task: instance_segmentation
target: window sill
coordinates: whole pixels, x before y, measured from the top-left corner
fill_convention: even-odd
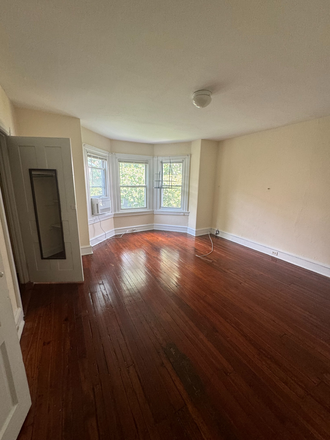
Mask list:
[[[183,216],[187,216],[191,213],[188,211],[183,211],[165,210],[155,210],[154,213],[156,215],[176,215]]]
[[[146,210],[123,211],[117,212],[113,214],[115,218],[116,217],[133,216],[153,214],[154,212],[153,210],[149,210],[145,209]]]

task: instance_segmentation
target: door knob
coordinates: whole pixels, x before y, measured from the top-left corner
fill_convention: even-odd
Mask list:
[[[0,278],[4,276],[4,272],[0,272]]]

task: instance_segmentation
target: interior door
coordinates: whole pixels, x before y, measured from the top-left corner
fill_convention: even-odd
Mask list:
[[[29,275],[29,282],[83,282],[83,274],[78,229],[70,140],[60,138],[8,137],[8,152],[17,207]]]
[[[1,252],[0,253],[0,440],[12,440],[16,439],[31,405],[31,401],[24,367],[21,352],[8,290]]]

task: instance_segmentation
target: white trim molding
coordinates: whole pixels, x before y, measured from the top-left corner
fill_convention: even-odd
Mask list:
[[[118,212],[114,213],[113,217],[118,217],[135,216],[139,216],[152,214],[152,216],[154,212],[153,210],[149,210],[143,209],[145,210],[126,211]]]
[[[23,309],[20,307],[16,309],[15,314],[15,321],[18,337],[20,340],[24,328],[25,322],[24,320]]]
[[[154,185],[154,208],[157,213],[180,213],[185,214],[188,210],[189,184],[190,156],[189,154],[184,156],[170,156],[162,157],[158,156],[154,157],[154,171],[156,178]],[[162,185],[163,181],[163,163],[182,163],[182,174],[181,197],[181,208],[167,207],[162,207],[162,187],[156,187],[155,185],[157,180],[158,185]]]
[[[118,235],[130,233],[135,233],[140,232],[149,231],[154,229],[153,224],[143,224],[145,225],[141,225],[126,227],[115,228],[114,230],[114,234],[112,235]]]
[[[187,229],[187,233],[194,236],[200,236],[210,234],[212,229],[210,228],[205,228],[195,229],[188,227]]]
[[[85,143],[83,143],[84,168],[85,176],[85,181],[87,204],[88,221],[90,225],[96,222],[95,217],[92,213],[92,209],[91,202],[92,197],[90,193],[89,172],[88,162],[88,158],[89,154],[97,156],[101,159],[105,161],[105,185],[106,195],[101,198],[109,203],[109,207],[106,213],[99,215],[104,215],[111,219],[112,208],[111,193],[111,187],[110,182],[111,178],[110,173],[110,154],[108,151],[100,149]]]
[[[137,213],[147,211],[152,211],[153,205],[153,156],[136,155],[119,153],[112,153],[111,158],[112,176],[111,187],[113,202],[113,210],[116,214],[120,213]],[[120,185],[120,162],[135,163],[145,164],[145,185],[143,185],[146,190],[146,206],[142,208],[123,209],[121,208]]]
[[[135,233],[153,230],[160,231],[169,232],[173,232],[186,233],[190,235],[195,236],[205,235],[210,232],[211,228],[207,228],[203,229],[195,230],[186,226],[164,224],[152,223],[153,224],[148,224],[116,228],[106,231],[100,235],[93,237],[90,241],[91,247],[96,245],[104,241],[117,235],[132,233]],[[87,255],[93,252],[88,252],[81,255]],[[88,246],[83,247],[88,249]]]
[[[153,227],[154,230],[160,231],[177,232],[184,233],[188,233],[188,229],[187,226],[174,225],[162,224],[154,224]]]
[[[271,256],[284,261],[288,262],[292,264],[317,273],[325,276],[330,277],[330,266],[302,257],[277,249],[246,239],[224,231],[220,231],[218,236],[228,240]],[[212,227],[212,234],[216,235],[215,234],[216,229]]]
[[[153,224],[144,224],[146,225],[142,225],[126,227],[115,228],[107,231],[99,235],[94,237],[90,240],[91,246],[94,246],[104,241],[117,235],[140,232],[151,230],[153,230]]]
[[[153,213],[155,215],[164,215],[181,216],[187,216],[191,213],[188,211],[180,211],[162,210],[154,210]]]
[[[81,246],[81,256],[93,254],[93,250],[91,245],[87,246]]]
[[[15,196],[9,159],[7,141],[6,143],[6,138],[0,131],[0,173],[2,176],[2,191],[3,197],[7,202],[6,222],[11,226],[11,245],[12,251],[15,256],[15,263],[12,259],[13,267],[13,273],[16,280],[16,271],[19,275],[20,282],[24,284],[29,281],[29,275],[28,271],[19,220],[16,203],[10,203],[10,201],[15,201]],[[20,297],[19,288],[17,287],[19,297]]]

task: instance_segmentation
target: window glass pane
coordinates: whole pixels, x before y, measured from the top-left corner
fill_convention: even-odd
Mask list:
[[[169,189],[164,188],[162,191],[162,207],[167,208],[181,208],[181,197],[182,199],[181,191],[181,187],[175,187],[171,188],[167,188]]]
[[[93,197],[100,197],[105,195],[104,192],[103,188],[101,187],[90,187],[90,196]]]
[[[175,185],[182,185],[182,163],[175,163],[171,162],[173,163],[163,163],[163,183],[165,186],[170,184]]]
[[[120,162],[120,185],[134,186],[137,185],[146,185],[146,164],[134,163]]]
[[[105,160],[95,158],[91,157],[88,157],[88,166],[90,167],[101,168],[105,168]]]
[[[104,176],[104,170],[92,168],[90,170],[90,180],[91,186],[103,186]]]
[[[101,169],[89,168],[89,174],[90,196],[92,197],[99,196],[106,196],[105,171],[105,169]]]
[[[140,208],[145,208],[146,206],[146,188],[142,187],[122,187],[121,189],[120,187],[121,203],[121,209]]]

